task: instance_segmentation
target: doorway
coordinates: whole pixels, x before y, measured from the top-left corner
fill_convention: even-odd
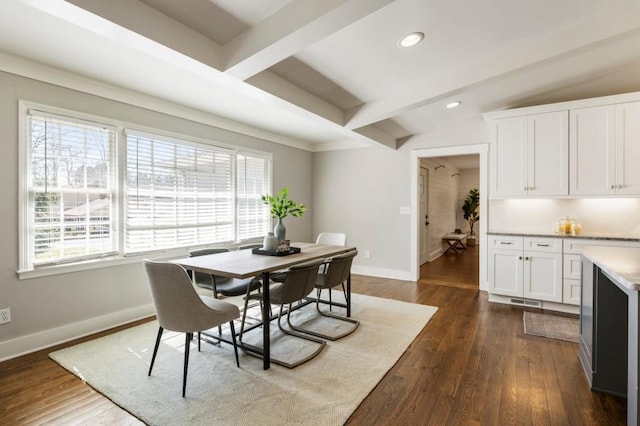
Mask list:
[[[487,206],[488,176],[488,144],[478,144],[449,147],[411,150],[411,190],[412,196],[410,244],[411,260],[411,276],[413,281],[418,281],[420,276],[421,255],[420,228],[424,223],[424,217],[420,211],[420,167],[421,159],[432,159],[436,157],[444,157],[473,154],[477,154],[479,159],[479,171],[480,209],[484,214],[480,214],[479,229],[476,242],[478,254],[478,274],[479,290],[488,290],[488,280],[486,264],[486,235],[488,210]],[[433,218],[430,213],[429,218],[429,240],[434,241]],[[429,180],[432,184],[436,174],[432,169],[431,175],[428,174]],[[440,234],[438,241],[442,238]]]

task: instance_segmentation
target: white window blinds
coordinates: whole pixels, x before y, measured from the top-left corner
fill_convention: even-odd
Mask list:
[[[242,241],[255,237],[260,237],[266,235],[270,227],[270,219],[268,206],[264,205],[261,199],[261,195],[270,192],[270,158],[254,154],[244,153],[238,153],[237,158],[237,217],[238,239]]]
[[[235,240],[234,214],[233,153],[221,148],[172,140],[158,136],[128,133],[126,149],[125,230],[125,253],[130,253],[161,249],[231,241]]]
[[[30,110],[27,115],[27,128],[29,145],[30,173],[28,180],[28,225],[30,229],[27,253],[30,264],[37,265],[70,261],[107,255],[117,251],[117,236],[115,232],[115,202],[116,198],[115,169],[115,129],[93,123],[88,123],[65,117],[59,117]]]

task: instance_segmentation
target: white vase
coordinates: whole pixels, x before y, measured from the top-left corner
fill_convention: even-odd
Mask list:
[[[275,236],[273,232],[269,232],[264,238],[263,243],[263,250],[268,251],[276,251],[277,246],[278,244],[278,240]]]
[[[275,225],[274,229],[274,233],[277,240],[277,241],[281,241],[286,239],[286,229],[283,223],[281,218],[278,218],[277,224]]]

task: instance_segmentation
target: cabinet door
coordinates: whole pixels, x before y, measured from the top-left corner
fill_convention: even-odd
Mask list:
[[[490,292],[501,295],[523,297],[523,263],[521,251],[505,250],[489,250],[489,272]]]
[[[540,300],[557,302],[561,303],[563,295],[562,264],[562,253],[531,252],[524,251],[524,297]]]
[[[526,149],[527,127],[527,117],[512,117],[493,121],[492,129],[492,151],[491,183],[493,196],[521,196],[527,194],[525,189],[528,185],[526,181]]]
[[[581,281],[578,279],[566,279],[566,277],[563,281],[563,303],[577,306],[580,305],[580,301]]]
[[[570,194],[575,195],[600,195],[615,194],[616,190],[615,171],[615,120],[616,106],[611,106],[596,107],[571,110],[570,116]]]
[[[618,104],[616,112],[617,130],[616,134],[617,138],[616,151],[616,175],[617,193],[625,195],[640,195],[640,102]]]
[[[528,137],[527,152],[527,179],[528,195],[535,196],[559,196],[568,194],[568,182],[569,178],[568,171],[568,111],[560,111],[551,113],[531,115],[527,117],[528,121],[527,126]]]

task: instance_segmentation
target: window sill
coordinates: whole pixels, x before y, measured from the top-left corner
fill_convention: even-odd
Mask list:
[[[192,247],[188,249],[183,248],[179,249],[129,256],[116,256],[79,262],[38,267],[33,269],[17,270],[18,279],[22,280],[76,272],[101,268],[118,266],[139,263],[144,259],[157,260],[164,260],[180,258],[189,256],[189,251],[197,247]],[[223,246],[233,250],[242,245],[260,242],[263,240],[256,241],[248,240],[241,243],[227,244]]]

